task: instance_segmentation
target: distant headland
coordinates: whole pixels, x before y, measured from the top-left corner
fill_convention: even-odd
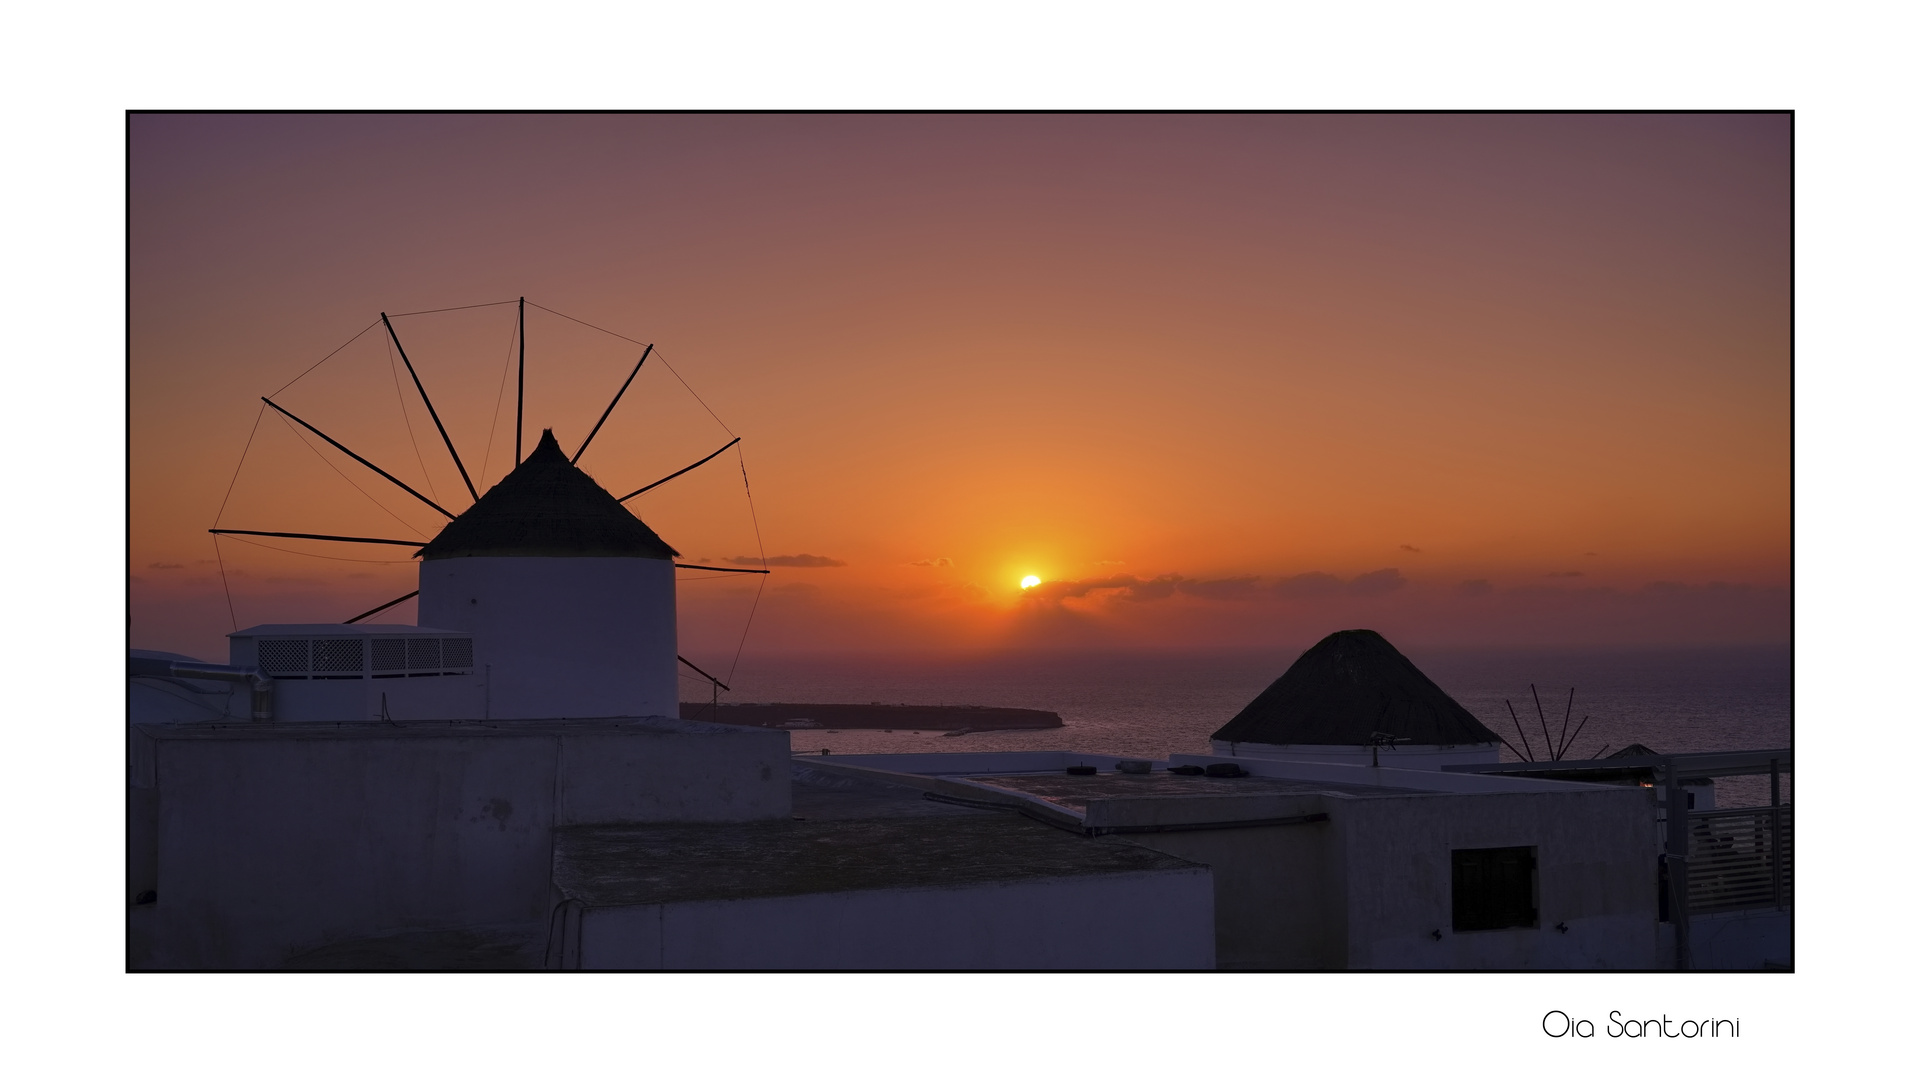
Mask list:
[[[684,719],[763,728],[812,729],[856,729],[966,731],[1054,728],[1064,726],[1056,712],[1029,709],[974,706],[887,705],[879,704],[722,703],[716,708],[711,702],[681,702],[679,715]]]

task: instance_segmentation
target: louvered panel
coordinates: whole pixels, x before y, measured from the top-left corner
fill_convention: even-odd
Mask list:
[[[1688,909],[1695,914],[1792,905],[1792,840],[1791,807],[1778,809],[1778,837],[1774,830],[1775,811],[1768,809],[1741,809],[1688,815],[1689,849],[1687,881]]]

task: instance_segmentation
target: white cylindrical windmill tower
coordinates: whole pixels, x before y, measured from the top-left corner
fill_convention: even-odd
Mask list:
[[[497,719],[678,716],[678,700],[674,550],[604,488],[570,462],[548,430],[524,461],[420,550],[418,619],[421,625],[471,632],[474,643],[474,673],[486,681],[487,713]]]

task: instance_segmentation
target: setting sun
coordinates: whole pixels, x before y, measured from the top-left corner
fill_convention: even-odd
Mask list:
[[[1031,575],[1027,575],[1020,580],[1020,587],[1023,589],[1029,589],[1041,583],[1041,579],[1037,576]]]

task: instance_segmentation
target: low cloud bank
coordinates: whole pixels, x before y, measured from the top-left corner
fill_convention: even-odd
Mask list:
[[[729,558],[723,561],[734,565],[758,567],[763,564],[769,567],[818,568],[845,567],[847,563],[839,559],[802,553],[795,555],[768,556],[763,559],[755,556],[738,556]]]
[[[1287,599],[1304,599],[1337,596],[1375,596],[1402,589],[1408,582],[1397,568],[1385,568],[1343,580],[1331,574],[1317,571],[1281,578],[1263,586],[1258,576],[1243,576],[1213,579],[1197,579],[1169,573],[1146,579],[1127,574],[1092,579],[1048,581],[1034,587],[1026,594],[1037,599],[1056,601],[1102,593],[1128,602],[1148,602],[1162,600],[1181,594],[1215,601],[1249,601],[1272,595]]]

